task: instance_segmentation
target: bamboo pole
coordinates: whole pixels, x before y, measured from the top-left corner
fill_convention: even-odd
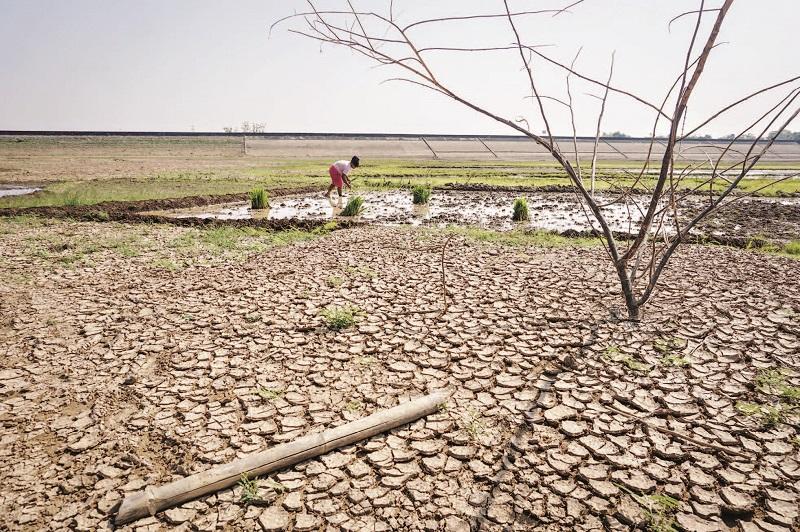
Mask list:
[[[115,525],[127,523],[188,501],[234,485],[240,480],[242,473],[252,478],[271,472],[326,453],[336,448],[350,444],[413,421],[434,412],[450,395],[444,391],[438,391],[391,408],[377,412],[367,417],[319,433],[307,435],[297,439],[190,476],[156,487],[149,487],[127,496],[122,500],[115,518]]]

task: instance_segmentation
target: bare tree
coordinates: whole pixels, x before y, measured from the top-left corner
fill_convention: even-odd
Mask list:
[[[619,280],[629,319],[639,321],[642,308],[653,294],[661,274],[677,248],[697,225],[716,211],[735,199],[730,195],[799,113],[800,76],[795,76],[750,93],[715,112],[688,132],[685,127],[688,104],[717,44],[717,39],[733,0],[723,0],[720,7],[710,8],[701,0],[698,9],[680,13],[669,24],[685,17],[694,17],[694,25],[681,70],[659,104],[652,103],[635,93],[612,84],[613,61],[607,81],[598,80],[577,70],[574,61],[570,64],[559,61],[523,40],[518,27],[520,18],[535,16],[560,16],[584,1],[576,0],[560,9],[512,11],[507,0],[502,1],[503,9],[493,13],[458,15],[401,22],[396,18],[391,0],[383,12],[357,10],[349,0],[339,9],[318,9],[314,0],[308,0],[309,10],[286,17],[272,25],[288,20],[302,20],[304,27],[289,29],[294,33],[324,43],[345,47],[379,64],[394,68],[402,74],[388,79],[411,83],[439,93],[526,136],[544,148],[565,171],[588,218],[593,218]],[[527,122],[510,119],[474,102],[440,80],[429,61],[430,53],[481,53],[498,51],[512,53],[518,57],[544,132],[534,134]],[[629,98],[654,114],[654,122],[646,158],[639,172],[633,173],[630,185],[607,181],[613,197],[604,203],[594,192],[597,162],[596,147],[609,93]],[[588,189],[584,182],[576,142],[572,153],[562,150],[553,135],[547,102],[556,101],[569,113],[575,139],[575,123],[570,82],[574,78],[603,91],[591,166],[591,181]],[[675,165],[682,157],[681,142],[722,115],[764,93],[777,93],[778,89],[789,90],[773,106],[758,116],[704,163]],[[426,46],[417,38],[417,30],[424,26],[458,23],[466,21],[506,21],[513,40],[511,45],[462,47],[456,46]],[[630,212],[638,214],[637,228],[627,240],[618,240],[601,208],[608,204],[624,204]],[[542,94],[536,68],[541,64],[560,69],[567,78],[568,101]],[[696,192],[707,187],[709,192],[706,206],[687,214],[681,212],[680,205],[690,192]],[[701,170],[707,175],[687,193],[685,183]],[[669,126],[668,136],[657,139],[657,130],[661,122]],[[648,187],[644,174],[657,169],[655,183]],[[702,20],[709,17],[714,18],[710,29],[702,30]],[[637,194],[644,186],[647,191],[642,200]],[[750,139],[742,148],[741,139]],[[664,151],[656,157],[657,148]]]

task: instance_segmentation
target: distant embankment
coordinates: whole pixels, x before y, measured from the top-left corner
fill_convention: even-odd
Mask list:
[[[0,142],[35,140],[54,148],[73,143],[87,145],[97,144],[110,145],[147,144],[156,149],[160,145],[189,144],[219,144],[253,157],[285,158],[319,158],[342,157],[352,153],[369,158],[394,158],[463,160],[548,161],[551,157],[541,146],[524,137],[504,135],[400,134],[344,133],[237,133],[189,132],[37,131],[0,131]],[[599,159],[605,161],[642,161],[650,151],[653,160],[663,156],[664,143],[661,139],[651,143],[649,138],[617,137],[600,138],[597,150]],[[737,141],[729,148],[729,141],[721,139],[686,140],[681,144],[678,159],[686,161],[707,161],[726,151],[725,160],[732,163],[743,158],[750,141]],[[795,164],[800,163],[800,141],[776,141],[763,158],[761,162]],[[594,137],[577,137],[577,150],[582,161],[589,162],[594,146]],[[573,137],[554,137],[564,153],[574,154]]]

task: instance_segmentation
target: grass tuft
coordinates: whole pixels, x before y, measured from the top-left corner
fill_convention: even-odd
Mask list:
[[[515,200],[513,206],[513,211],[512,220],[518,222],[525,221],[529,220],[529,214],[527,201],[525,197],[520,197]]]
[[[783,250],[786,253],[792,255],[800,255],[800,240],[794,240],[784,245]]]
[[[337,307],[328,307],[321,312],[321,314],[326,323],[327,327],[332,330],[337,331],[348,328],[354,325],[359,311],[356,307],[349,306],[341,307]]]
[[[269,207],[268,200],[268,196],[264,189],[260,188],[252,191],[250,193],[251,209],[265,209]]]
[[[429,201],[431,193],[431,186],[416,185],[412,190],[413,204],[427,204]]]
[[[340,212],[341,216],[346,216],[350,217],[359,215],[363,212],[364,208],[364,199],[360,196],[355,196],[350,198],[344,209]]]
[[[259,490],[257,478],[251,479],[248,477],[246,473],[242,473],[239,482],[239,486],[241,487],[242,491],[240,499],[242,503],[249,504],[259,501],[260,499],[258,494]]]

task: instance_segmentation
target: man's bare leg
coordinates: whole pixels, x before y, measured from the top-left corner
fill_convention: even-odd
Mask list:
[[[330,198],[331,193],[334,188],[334,184],[330,184],[328,189],[325,195],[329,200]]]

